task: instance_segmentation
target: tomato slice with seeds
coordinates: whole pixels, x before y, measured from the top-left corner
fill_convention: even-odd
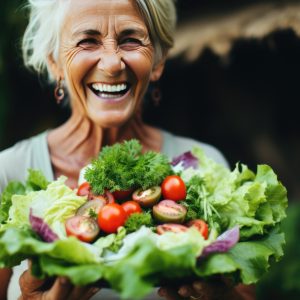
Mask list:
[[[74,236],[80,240],[84,242],[92,242],[96,238],[100,231],[99,227],[95,219],[83,216],[76,215],[66,220],[65,225],[67,236]]]
[[[161,196],[161,187],[159,186],[154,186],[150,188],[145,190],[139,189],[134,192],[132,196],[133,200],[137,202],[143,207],[151,207],[157,203]]]
[[[206,240],[208,237],[208,227],[207,223],[203,220],[199,219],[195,219],[190,221],[186,224],[189,228],[190,227],[194,226],[202,235]]]
[[[79,215],[88,217],[92,217],[97,218],[98,214],[103,207],[107,204],[106,200],[103,196],[103,198],[96,198],[92,200],[88,201],[78,208],[76,215]]]
[[[84,182],[78,187],[77,194],[79,196],[89,196],[90,190],[91,192],[91,187],[89,183],[88,182]]]
[[[90,200],[97,199],[105,200],[106,202],[106,204],[113,203],[115,202],[115,199],[112,193],[107,190],[103,193],[105,194],[100,195],[96,195],[91,192],[89,198]]]
[[[156,229],[157,233],[160,234],[160,235],[165,233],[166,232],[172,232],[177,233],[186,232],[188,229],[189,228],[185,226],[180,224],[174,224],[168,223],[170,224],[166,224],[158,225]]]

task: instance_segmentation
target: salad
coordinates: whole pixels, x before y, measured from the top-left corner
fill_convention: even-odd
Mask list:
[[[142,147],[136,139],[120,144],[104,147],[97,158],[81,172],[78,189],[73,190],[65,185],[66,177],[62,176],[53,182],[48,182],[39,170],[29,170],[26,183],[14,182],[9,183],[2,195],[0,210],[0,267],[12,267],[27,259],[33,260],[33,274],[38,277],[63,275],[69,277],[74,284],[79,285],[101,282],[116,290],[122,298],[140,299],[161,283],[188,278],[209,278],[215,275],[228,276],[237,283],[251,284],[257,282],[268,270],[271,262],[279,260],[283,255],[284,236],[280,228],[281,221],[286,217],[287,191],[269,165],[258,165],[255,173],[239,162],[232,171],[208,158],[200,147],[176,157],[171,163],[164,155],[150,151],[142,153]]]

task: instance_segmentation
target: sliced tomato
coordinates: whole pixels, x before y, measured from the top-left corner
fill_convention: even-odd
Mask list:
[[[157,203],[161,196],[161,187],[157,186],[154,186],[150,188],[145,190],[139,189],[134,192],[132,196],[133,200],[139,203],[141,206],[146,207],[151,207]]]
[[[104,197],[102,198],[95,198],[92,200],[88,201],[80,207],[78,209],[76,213],[76,215],[79,215],[88,217],[92,217],[97,218],[99,212],[107,203],[106,199]]]
[[[123,208],[125,212],[127,217],[131,214],[134,213],[141,213],[142,211],[142,209],[140,205],[136,202],[132,200],[131,201],[127,201],[121,204],[121,205]]]
[[[207,223],[203,220],[199,219],[195,219],[190,221],[186,224],[189,228],[190,227],[194,226],[200,232],[204,238],[205,239],[209,238],[208,237],[208,227]]]
[[[127,217],[125,211],[122,206],[116,203],[111,203],[106,205],[100,210],[100,211],[98,215],[98,224],[101,230],[102,230],[107,233],[112,233],[116,232],[119,227],[124,225],[125,222]]]
[[[66,220],[65,225],[67,236],[74,236],[78,238],[80,240],[84,242],[92,242],[96,238],[100,231],[100,230],[97,223],[95,219],[83,216],[76,215]]]
[[[106,204],[113,203],[115,202],[115,199],[112,193],[107,190],[103,193],[105,194],[99,195],[94,195],[91,191],[89,198],[90,199],[92,200],[95,199],[105,200],[106,202]]]
[[[172,200],[164,200],[162,201],[161,201],[152,208],[153,215],[156,220],[162,223],[183,223],[185,219],[187,212],[187,210],[183,205],[179,204]]]
[[[79,196],[89,196],[90,190],[91,192],[91,187],[89,183],[88,182],[84,182],[78,187],[77,194]]]
[[[171,175],[166,177],[163,181],[161,186],[162,190],[162,194],[164,199],[168,199],[170,200],[177,201],[184,200],[186,197],[186,187],[184,181],[179,176],[175,175]]]
[[[188,227],[184,226],[185,225],[176,224],[168,223],[170,224],[166,224],[158,225],[156,229],[156,230],[158,234],[162,234],[166,232],[171,232],[178,233],[187,231]]]
[[[122,201],[130,198],[132,194],[133,190],[131,189],[129,190],[119,190],[112,192],[113,195],[116,200],[120,200]]]

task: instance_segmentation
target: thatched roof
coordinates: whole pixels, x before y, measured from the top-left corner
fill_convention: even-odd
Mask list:
[[[233,43],[236,39],[243,38],[261,38],[274,31],[282,29],[292,28],[300,37],[300,3],[287,3],[286,0],[283,4],[273,3],[258,4],[250,6],[231,12],[203,17],[199,16],[191,18],[190,20],[179,25],[177,32],[175,46],[169,55],[172,57],[183,54],[187,60],[192,61],[196,59],[201,53],[204,48],[209,47],[215,52],[220,55],[225,55],[230,50]]]

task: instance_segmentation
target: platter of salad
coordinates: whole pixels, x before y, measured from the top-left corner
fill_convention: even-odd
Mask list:
[[[39,170],[28,170],[27,182],[10,182],[2,194],[0,208],[0,267],[13,267],[30,258],[33,263],[32,272],[36,277],[53,276],[67,276],[76,286],[101,282],[116,290],[122,298],[140,299],[163,282],[177,281],[192,277],[205,279],[217,275],[230,277],[234,282],[248,284],[256,283],[268,271],[270,264],[280,259],[283,255],[284,236],[280,228],[281,221],[286,217],[287,191],[269,165],[258,165],[255,173],[245,165],[237,162],[233,171],[207,157],[202,149],[197,147],[171,160],[162,154],[150,151],[142,153],[142,147],[136,139],[104,147],[97,158],[82,170],[77,189],[71,189],[65,183],[67,178],[63,176],[49,183]]]

